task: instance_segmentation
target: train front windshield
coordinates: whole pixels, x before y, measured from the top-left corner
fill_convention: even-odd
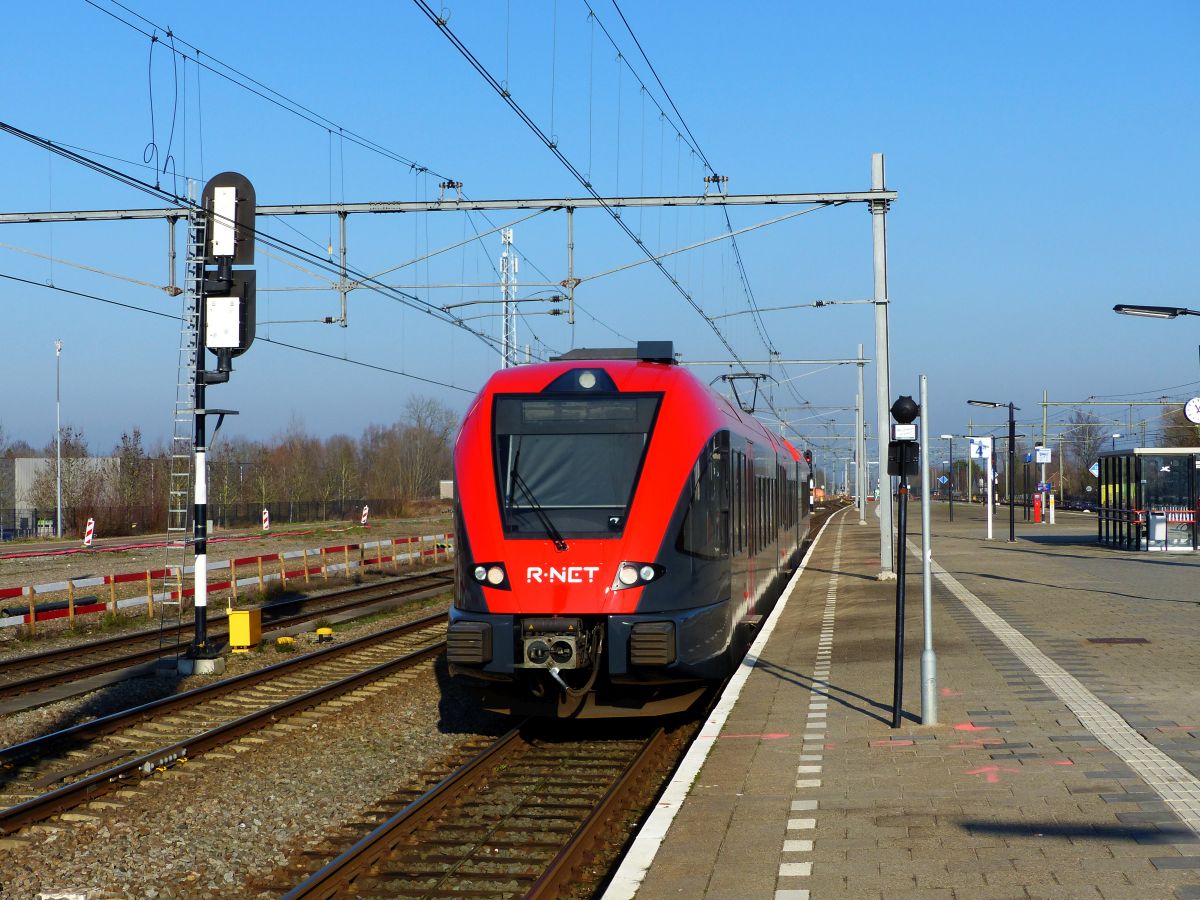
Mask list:
[[[546,537],[553,529],[565,536],[614,537],[623,532],[661,397],[657,395],[630,395],[548,398],[544,395],[499,395],[494,410],[497,493],[505,532],[511,536]]]

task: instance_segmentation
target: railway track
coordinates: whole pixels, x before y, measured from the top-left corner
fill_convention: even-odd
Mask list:
[[[349,896],[396,897],[468,896],[557,898],[567,896],[601,848],[614,842],[613,828],[634,809],[644,806],[681,744],[679,736],[661,727],[642,726],[641,736],[560,738],[544,727],[527,724],[512,730],[285,895],[290,900]]]
[[[165,645],[157,631],[122,635],[22,656],[0,660],[0,701],[94,675],[133,666],[163,657],[177,656],[187,648],[188,640],[179,640],[179,633],[172,633]],[[280,630],[324,616],[333,615],[382,601],[395,599],[414,600],[425,599],[449,588],[453,582],[453,568],[440,568],[312,597],[286,600],[263,606],[263,629]],[[224,619],[216,619],[210,626],[209,636],[219,641],[229,634]]]
[[[330,842],[351,846],[291,889],[281,880],[313,866],[321,851],[308,850],[265,886],[290,900],[353,896],[443,897],[450,896],[555,898],[593,895],[620,854],[630,826],[651,807],[661,783],[672,771],[708,712],[711,698],[695,716],[673,729],[658,728],[641,739],[611,739],[590,734],[578,741],[536,734],[530,722],[510,732],[420,794],[412,789],[381,801],[359,820],[357,834],[347,835],[345,827]],[[830,506],[814,513],[811,535],[838,507]]]
[[[263,727],[435,657],[444,650],[446,621],[444,611],[424,618],[303,655],[251,672],[84,723],[0,750],[0,832],[8,833],[76,806]]]

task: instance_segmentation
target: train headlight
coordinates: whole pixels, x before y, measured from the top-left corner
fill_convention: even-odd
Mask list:
[[[509,591],[511,587],[504,564],[499,562],[485,562],[476,563],[472,571],[472,576],[478,584]]]
[[[582,371],[578,377],[578,383],[581,388],[588,389],[595,387],[597,380],[595,373],[588,371]]]
[[[642,586],[660,577],[664,571],[662,567],[646,563],[625,561],[620,564],[612,586],[612,590],[622,590]]]

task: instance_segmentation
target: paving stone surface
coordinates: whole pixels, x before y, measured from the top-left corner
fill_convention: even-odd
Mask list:
[[[932,587],[939,725],[920,724],[921,586],[919,558],[908,556],[904,694],[902,727],[892,729],[896,582],[880,582],[877,520],[860,527],[854,510],[840,514],[827,527],[646,877],[637,896],[737,898],[992,897],[1200,897],[1200,840],[1187,811],[1200,806],[1200,663],[1195,586],[1200,560],[1185,555],[1116,552],[1094,545],[1094,519],[1063,516],[1055,527],[1018,522],[1018,541],[1008,543],[1006,514],[997,515],[994,541],[985,541],[981,509],[956,504],[956,522],[948,522],[945,506],[933,508],[933,560],[1017,635],[1002,640],[958,594],[936,579]],[[1132,638],[1145,643],[1094,643],[1089,638]],[[1114,740],[1113,721],[1128,735]],[[919,526],[919,506],[908,520]]]

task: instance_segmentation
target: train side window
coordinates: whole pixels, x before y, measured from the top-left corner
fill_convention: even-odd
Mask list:
[[[686,554],[709,560],[723,559],[728,556],[728,497],[727,490],[729,455],[722,447],[722,435],[718,434],[708,442],[693,467],[690,479],[689,499],[677,543],[678,550]]]
[[[732,455],[732,463],[733,513],[733,544],[736,552],[741,552],[743,545],[742,530],[743,502],[742,493],[741,460],[741,453],[735,451]]]

